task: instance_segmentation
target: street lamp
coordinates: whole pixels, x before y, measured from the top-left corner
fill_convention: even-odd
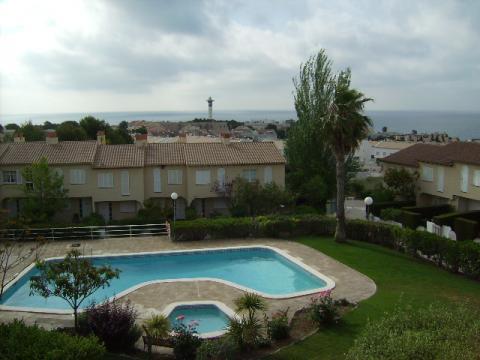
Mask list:
[[[176,213],[176,201],[178,198],[178,194],[176,192],[172,192],[170,197],[173,201],[173,233],[175,238],[175,231]]]
[[[373,203],[373,198],[369,196],[364,199],[364,202],[366,206],[366,217],[367,221],[369,219],[370,207]]]

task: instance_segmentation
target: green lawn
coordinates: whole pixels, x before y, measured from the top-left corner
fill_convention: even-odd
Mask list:
[[[353,241],[347,244],[336,244],[331,238],[305,237],[297,241],[322,252],[359,271],[374,280],[377,285],[377,293],[370,298],[360,303],[358,308],[345,316],[341,324],[327,330],[322,330],[304,341],[283,350],[268,359],[342,359],[356,337],[365,325],[368,319],[377,319],[386,311],[390,310],[398,304],[413,304],[417,306],[425,306],[433,302],[464,302],[469,301],[474,306],[480,306],[480,283],[465,278],[440,269],[431,264],[414,259],[406,255],[375,245]]]

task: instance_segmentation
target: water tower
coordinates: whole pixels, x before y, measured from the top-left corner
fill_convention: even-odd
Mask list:
[[[212,112],[214,99],[211,98],[211,96],[206,100],[208,104],[208,119],[211,120],[212,120]]]

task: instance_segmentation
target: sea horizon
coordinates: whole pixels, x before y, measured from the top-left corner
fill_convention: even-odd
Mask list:
[[[373,120],[375,130],[380,131],[383,127],[387,127],[389,131],[409,133],[413,130],[430,133],[435,132],[445,132],[454,137],[458,137],[463,140],[480,138],[480,112],[468,111],[439,111],[417,110],[373,110],[364,112]],[[21,124],[30,121],[35,124],[42,124],[46,121],[57,123],[69,120],[78,121],[86,116],[91,115],[104,120],[114,125],[124,121],[133,121],[137,120],[183,122],[192,120],[196,118],[206,118],[208,113],[204,110],[197,111],[145,111],[91,112],[49,113],[25,114],[0,114],[0,123],[4,126],[9,123]],[[297,118],[295,110],[214,110],[214,119],[222,121],[226,120],[249,121],[284,121]]]

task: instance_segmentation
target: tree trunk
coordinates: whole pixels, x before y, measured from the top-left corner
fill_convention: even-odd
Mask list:
[[[78,310],[76,307],[74,310],[74,322],[75,334],[78,334]]]
[[[336,214],[336,222],[335,241],[341,243],[346,242],[346,232],[345,209],[345,155],[342,153],[335,153],[336,163],[336,207],[337,205]]]

